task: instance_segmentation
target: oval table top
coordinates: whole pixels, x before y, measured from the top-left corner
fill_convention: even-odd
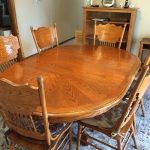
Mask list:
[[[129,52],[122,50],[103,46],[95,47],[90,46],[86,45],[68,45],[66,46],[60,46],[41,53],[28,58],[14,65],[8,69],[2,74],[1,73],[0,78],[5,78],[19,84],[28,83],[34,86],[37,86],[36,77],[42,75],[44,78],[44,83],[46,98],[48,114],[51,119],[57,121],[73,121],[86,118],[95,116],[105,112],[113,107],[118,104],[125,94],[133,80],[140,66],[140,60],[135,56]],[[39,111],[38,108],[36,114]]]

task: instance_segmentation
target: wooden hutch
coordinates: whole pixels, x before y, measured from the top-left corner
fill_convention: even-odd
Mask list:
[[[120,25],[128,24],[127,25],[125,33],[123,40],[123,43],[121,48],[126,50],[130,51],[132,42],[132,38],[134,30],[134,27],[137,10],[136,8],[116,8],[110,7],[112,8],[100,7],[83,7],[83,36],[85,41],[93,41],[94,33],[94,19],[100,20],[98,21],[101,23],[112,23]],[[101,21],[104,20],[103,22]]]

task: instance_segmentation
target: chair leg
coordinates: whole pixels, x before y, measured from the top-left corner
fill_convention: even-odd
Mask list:
[[[78,130],[77,141],[77,145],[76,150],[79,150],[81,137],[82,133],[82,124],[81,126],[78,122]]]
[[[69,132],[69,150],[73,149],[72,148],[72,127],[70,127]]]
[[[118,150],[122,150],[122,148],[121,139],[119,140],[117,140],[118,148]]]
[[[135,116],[136,117],[134,112],[134,116],[133,125],[135,133],[136,133],[136,121],[135,118],[136,120]]]
[[[137,147],[136,136],[134,126],[132,124],[131,128],[133,141],[134,141],[135,148],[137,149]]]
[[[144,102],[143,97],[140,102],[140,104],[142,112],[142,116],[145,117],[144,104],[143,100]]]

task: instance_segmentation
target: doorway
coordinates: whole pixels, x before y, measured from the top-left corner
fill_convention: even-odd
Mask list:
[[[13,0],[0,0],[0,35],[5,36],[10,36],[8,35],[12,34],[18,37],[20,46],[21,48],[19,50],[18,56],[18,60],[22,60],[23,56],[23,53],[21,44],[20,40],[18,27],[16,13],[15,5],[15,1]]]
[[[8,8],[7,1],[5,0],[0,0],[0,34],[5,36],[9,36],[7,35],[11,34],[11,25],[9,13]]]

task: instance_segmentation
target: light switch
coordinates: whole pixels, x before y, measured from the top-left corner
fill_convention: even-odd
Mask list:
[[[42,0],[34,0],[35,3],[37,3],[41,1]]]

